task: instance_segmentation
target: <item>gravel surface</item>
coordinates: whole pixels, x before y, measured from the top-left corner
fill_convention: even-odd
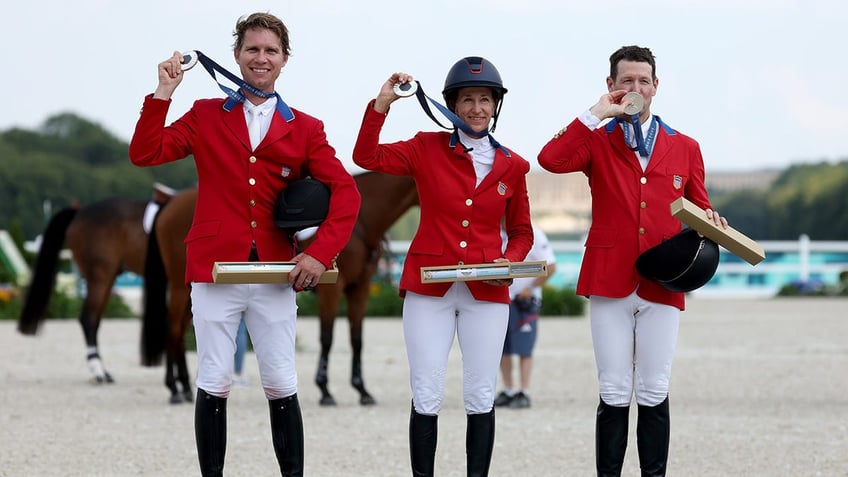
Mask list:
[[[848,299],[725,299],[691,298],[683,318],[671,385],[672,434],[668,475],[689,476],[848,476]],[[162,367],[146,368],[139,366],[139,320],[105,320],[100,329],[101,354],[116,383],[109,385],[89,384],[81,329],[75,320],[48,321],[35,339],[17,334],[14,322],[0,322],[0,355],[4,388],[0,398],[0,476],[198,476],[193,433],[193,405],[169,405]],[[339,405],[330,408],[318,406],[319,392],[312,382],[319,352],[317,319],[304,316],[298,324],[300,391],[306,433],[306,474],[313,476],[409,476],[407,435],[410,395],[400,319],[372,318],[366,319],[363,363],[366,385],[379,404],[361,408],[357,393],[349,386],[350,352],[346,320],[338,320],[330,367],[330,386]],[[598,397],[588,318],[543,318],[541,322],[529,410],[499,409],[491,476],[594,476],[594,415]],[[231,391],[226,474],[260,476],[279,475],[270,440],[267,405],[259,385],[255,357],[248,353],[245,370],[253,385]],[[461,398],[459,349],[454,347],[449,368],[446,399],[439,423],[437,476],[465,476],[464,438],[465,422]],[[624,476],[639,476],[636,452],[634,408]],[[190,369],[195,371],[195,354],[189,354]]]

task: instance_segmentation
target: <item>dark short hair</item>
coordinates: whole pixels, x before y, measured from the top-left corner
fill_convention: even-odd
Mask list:
[[[610,57],[610,76],[614,81],[617,76],[617,66],[620,61],[644,62],[650,64],[652,69],[652,79],[656,80],[656,68],[655,57],[649,48],[631,45],[629,46],[623,46],[614,52]]]
[[[266,29],[275,33],[280,40],[283,54],[290,55],[290,48],[288,30],[284,23],[277,17],[269,13],[258,12],[249,15],[240,17],[236,24],[233,36],[235,37],[234,50],[238,51],[243,45],[245,32],[251,29]]]

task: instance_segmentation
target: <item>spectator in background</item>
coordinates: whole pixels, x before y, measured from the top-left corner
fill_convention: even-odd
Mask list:
[[[248,387],[250,383],[249,379],[243,375],[243,368],[245,355],[249,345],[248,332],[243,318],[240,323],[236,337],[236,351],[234,357],[234,366],[233,385],[239,387]]]
[[[556,270],[556,258],[545,233],[538,227],[533,224],[534,244],[524,261],[545,261],[547,265],[547,276],[516,278],[509,288],[511,300],[509,314],[509,320],[500,367],[504,387],[494,401],[495,407],[524,408],[530,407],[529,388],[533,362],[533,352],[537,338],[538,328],[538,318],[541,307],[543,286]],[[513,374],[513,359],[518,355],[519,371],[519,388],[514,387]],[[502,230],[502,237],[506,247],[506,235]]]

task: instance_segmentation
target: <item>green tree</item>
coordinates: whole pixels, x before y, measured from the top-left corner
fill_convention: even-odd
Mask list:
[[[764,191],[744,190],[724,195],[714,200],[714,206],[725,216],[734,227],[756,240],[794,240],[805,233],[815,240],[848,240],[848,160],[837,163],[825,163],[794,165],[782,172],[769,189]]]
[[[719,199],[712,200],[712,204],[719,213],[726,217],[733,227],[755,240],[767,238],[769,230],[769,215],[763,213],[766,209],[766,195],[763,191],[749,190],[743,190],[735,193],[722,195]]]
[[[14,221],[18,222],[24,237],[34,237],[41,232],[49,218],[44,213],[53,213],[74,203],[87,204],[112,196],[119,196],[144,200],[151,196],[152,182],[159,181],[178,189],[193,185],[197,181],[193,161],[186,160],[151,168],[138,168],[131,164],[128,157],[128,144],[116,138],[98,124],[93,123],[71,113],[63,113],[47,119],[36,132],[15,128],[0,133],[0,193],[5,195],[0,203],[0,228],[10,228]],[[44,205],[50,203],[51,211],[45,211]]]

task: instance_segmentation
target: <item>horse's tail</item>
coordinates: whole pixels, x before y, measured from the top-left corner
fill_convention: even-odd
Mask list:
[[[154,220],[148,239],[148,244],[144,272],[144,309],[142,319],[141,348],[141,360],[143,366],[156,366],[161,364],[167,338],[168,307],[166,298],[167,294],[167,278],[156,235],[156,220]]]
[[[60,253],[64,244],[66,230],[76,215],[78,209],[72,208],[65,208],[56,213],[49,222],[42,236],[42,243],[35,262],[35,269],[26,296],[18,324],[18,332],[27,335],[34,335],[45,317],[46,311],[56,280],[56,275],[58,271]]]

